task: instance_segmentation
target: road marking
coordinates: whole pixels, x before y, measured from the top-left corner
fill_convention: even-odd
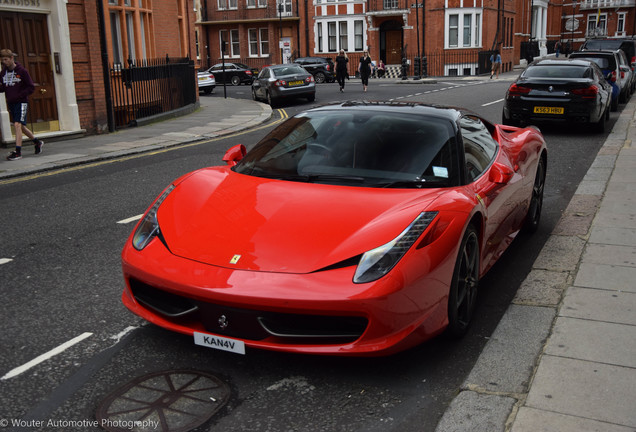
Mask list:
[[[136,221],[142,218],[144,214],[140,214],[140,215],[135,216],[125,219],[118,221],[117,224],[128,224],[132,222]]]
[[[503,101],[505,100],[503,98],[492,102],[481,105],[483,107],[484,107],[498,103],[502,102]]]
[[[12,378],[21,374],[33,367],[43,362],[64,351],[72,346],[93,335],[93,333],[86,332],[47,352],[24,364],[10,371],[2,377],[0,379],[2,381]]]
[[[0,258],[0,265],[6,264],[14,260],[11,260],[13,259],[8,258]]]

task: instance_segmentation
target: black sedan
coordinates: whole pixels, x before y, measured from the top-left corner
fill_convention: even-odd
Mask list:
[[[572,122],[589,124],[597,133],[605,130],[605,122],[609,117],[612,91],[612,87],[606,80],[600,68],[593,62],[586,60],[562,59],[542,59],[531,63],[508,89],[502,115],[502,123],[515,126],[541,122]]]
[[[252,69],[246,65],[241,63],[220,63],[211,67],[208,71],[213,74],[217,83],[230,83],[235,86],[242,84],[250,85],[256,76],[256,70]]]
[[[286,64],[282,65],[274,65],[263,68],[252,84],[252,95],[254,100],[266,100],[272,107],[283,99],[287,99],[301,97],[307,98],[309,102],[314,101],[316,89],[314,77],[302,67],[296,64]]]

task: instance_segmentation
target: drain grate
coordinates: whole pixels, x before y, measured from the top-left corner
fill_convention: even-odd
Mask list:
[[[153,373],[135,379],[120,387],[107,396],[97,409],[96,416],[100,426],[110,432],[150,431],[157,432],[184,432],[192,430],[207,421],[228,402],[231,390],[228,385],[213,375],[191,370],[173,370]]]

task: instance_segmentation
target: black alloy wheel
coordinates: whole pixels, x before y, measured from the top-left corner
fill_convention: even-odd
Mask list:
[[[316,83],[320,84],[325,82],[326,78],[325,74],[322,72],[317,72],[315,76],[314,76]]]
[[[234,86],[239,86],[241,83],[241,78],[238,76],[236,75],[231,77],[231,84]]]
[[[540,157],[534,182],[529,208],[524,225],[524,229],[529,233],[533,233],[537,231],[540,221],[543,202],[546,172],[545,161],[543,157]]]
[[[477,296],[479,281],[480,254],[479,247],[479,239],[476,230],[472,224],[468,226],[461,243],[454,271],[449,293],[448,308],[448,315],[449,323],[447,331],[450,336],[458,338],[464,335],[467,331],[473,316]]]
[[[254,101],[258,101],[258,98],[256,92],[254,88],[252,88],[252,97]]]

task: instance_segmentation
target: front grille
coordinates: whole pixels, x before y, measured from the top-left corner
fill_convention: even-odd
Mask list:
[[[130,279],[130,285],[134,298],[140,303],[158,313],[168,320],[184,325],[199,323],[209,332],[224,336],[256,341],[267,339],[271,342],[285,344],[340,344],[356,341],[367,329],[368,321],[365,317],[349,316],[332,316],[282,313],[232,307],[200,301],[169,293],[146,284],[135,279]]]

